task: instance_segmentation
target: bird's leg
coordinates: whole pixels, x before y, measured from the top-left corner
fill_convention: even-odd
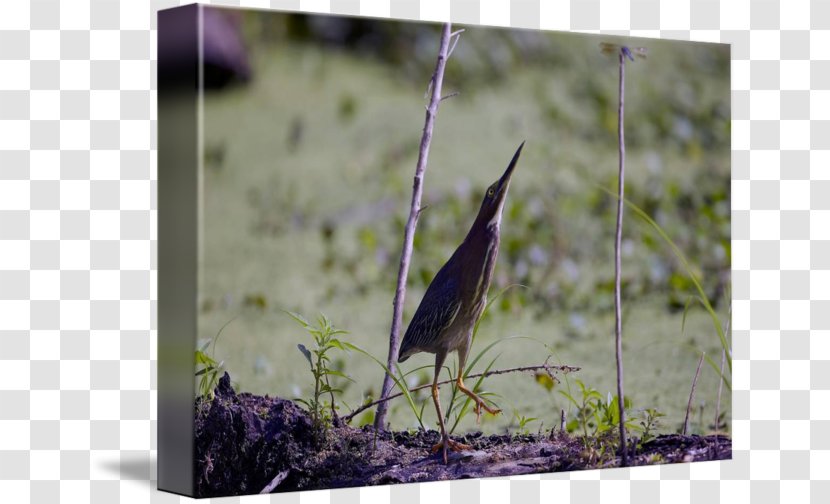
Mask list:
[[[493,409],[486,405],[483,399],[465,386],[463,382],[463,377],[467,354],[469,348],[469,344],[465,347],[463,347],[458,350],[459,360],[459,368],[456,384],[459,390],[470,397],[476,404],[475,408],[476,418],[476,423],[479,424],[480,422],[481,409],[484,408],[490,415],[496,415],[502,411],[499,409]],[[467,342],[471,341],[470,337]]]
[[[442,458],[445,465],[448,463],[447,453],[449,448],[453,451],[469,450],[471,446],[456,442],[450,439],[447,433],[441,408],[439,396],[439,391],[437,383],[441,367],[446,356],[446,353],[439,352],[436,356],[436,368],[431,391],[433,400],[435,405],[441,431],[441,441],[432,447],[431,453],[437,453],[439,449],[442,450]]]
[[[436,408],[441,432],[441,441],[437,444],[433,446],[432,451],[434,453],[441,449],[442,451],[443,461],[445,465],[448,463],[447,454],[448,446],[449,442],[443,418],[443,414],[441,409],[437,384],[437,374],[436,379],[433,383],[432,388],[432,397]]]

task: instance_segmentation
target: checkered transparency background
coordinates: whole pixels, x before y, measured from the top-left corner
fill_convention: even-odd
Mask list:
[[[176,502],[187,499],[156,491],[156,179],[155,11],[178,1],[14,0],[0,3],[0,500],[7,502]],[[212,3],[336,13],[725,42],[732,43],[733,209],[734,461],[722,462],[248,497],[243,502],[494,502],[661,502],[826,502],[830,488],[830,254],[830,0],[692,1],[625,0],[561,1],[532,0],[252,1]]]

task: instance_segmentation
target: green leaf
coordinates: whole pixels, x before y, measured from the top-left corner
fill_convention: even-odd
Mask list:
[[[585,397],[588,399],[602,400],[602,396],[598,391],[594,389],[591,389],[586,392],[585,393]]]
[[[579,422],[576,418],[572,420],[567,422],[566,424],[566,428],[567,432],[572,432],[576,431],[579,427]]]
[[[559,390],[559,393],[563,395],[571,403],[577,408],[579,408],[579,404],[576,400],[571,394],[564,390]]]
[[[401,390],[420,425],[422,429],[426,430],[422,422],[421,418],[418,414],[418,410],[407,387],[405,386],[402,374],[400,379],[393,374],[386,365],[367,351],[351,343],[343,342],[346,347],[350,349],[355,350],[369,357],[382,367],[395,383],[397,387]]]
[[[435,365],[429,364],[427,365],[421,366],[413,369],[403,374],[404,378],[416,372],[426,369],[433,369]]]
[[[354,380],[350,377],[342,372],[335,370],[329,369],[324,371],[324,374],[329,375],[337,376],[348,380],[354,383]]]
[[[472,361],[468,364],[464,372],[465,377],[469,375],[474,367],[481,358],[491,349],[498,344],[508,341],[512,340],[521,339],[525,339],[529,340],[536,341],[535,339],[529,337],[523,336],[512,336],[497,340],[492,342],[488,345],[476,355]]]
[[[211,339],[212,345],[211,355],[215,357],[215,348],[218,341],[225,328],[240,315],[236,315],[226,322],[220,329],[217,333],[215,337]]]
[[[310,351],[302,344],[298,344],[297,346],[301,353],[303,354],[313,370],[313,366],[312,357]]]
[[[310,324],[309,323],[303,316],[297,313],[290,311],[286,310],[282,310],[291,317],[301,325],[306,328],[308,328]]]
[[[479,326],[481,322],[485,317],[488,314],[490,306],[505,293],[510,289],[514,287],[521,287],[527,289],[528,287],[524,285],[520,284],[510,284],[496,293],[496,295],[489,299],[481,315],[476,322],[474,326],[473,331],[472,341],[475,341]]]
[[[216,363],[214,359],[213,359],[202,351],[195,351],[195,364],[202,364],[208,367],[214,367]]]
[[[619,403],[618,398],[619,397],[615,396],[610,403],[608,407],[608,412],[609,420],[611,425],[618,425],[620,420]]]
[[[712,306],[702,286],[695,273],[684,254],[657,222],[652,219],[647,213],[631,202],[626,199],[623,199],[626,205],[639,217],[649,225],[668,244],[672,251],[682,264],[689,278],[692,282],[699,295],[699,299],[712,320],[716,332],[720,340],[721,345],[726,355],[726,358],[730,372],[732,371],[732,358],[730,348],[722,325],[719,317]],[[610,191],[602,188],[616,198],[618,196]]]
[[[548,391],[552,391],[555,383],[551,376],[544,372],[537,372],[535,375],[535,379],[537,383],[538,383]]]

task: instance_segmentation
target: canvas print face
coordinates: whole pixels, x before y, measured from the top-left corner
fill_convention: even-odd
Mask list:
[[[388,368],[393,308],[425,121],[442,33],[441,25],[351,18],[205,8],[198,334],[196,357],[196,488],[200,497],[620,466],[621,458],[615,331],[616,242],[620,156],[619,107],[620,61],[624,61],[625,200],[619,248],[627,465],[731,458],[730,243],[730,56],[728,46],[465,26],[452,39],[429,148],[402,309],[399,358]],[[382,425],[374,426],[386,371],[395,376]]]

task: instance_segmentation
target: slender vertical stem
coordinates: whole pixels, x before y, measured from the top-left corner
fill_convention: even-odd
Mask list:
[[[396,293],[393,304],[393,317],[390,332],[387,369],[392,370],[396,363],[400,347],[400,333],[408,273],[412,252],[414,235],[421,209],[421,200],[423,189],[423,182],[435,120],[442,97],[441,93],[445,66],[450,50],[450,41],[453,36],[450,23],[444,23],[442,30],[439,51],[435,69],[431,79],[431,95],[429,104],[426,109],[425,121],[414,178],[410,212],[406,226],[398,275]],[[384,429],[388,402],[379,403],[374,423],[376,429]],[[391,390],[393,383],[392,377],[385,373],[381,389],[381,399],[386,398]]]
[[[624,135],[624,103],[625,55],[621,49],[619,56],[619,97],[618,120],[619,164],[615,254],[615,328],[616,350],[617,380],[617,389],[620,423],[619,421],[620,441],[623,467],[628,464],[627,455],[626,424],[623,376],[622,343],[621,278],[621,253],[622,223],[624,203],[625,146]]]
[[[720,422],[719,421],[721,400],[724,380],[723,376],[726,359],[726,350],[725,347],[722,351],[720,370],[720,375],[715,412],[714,426],[716,431],[719,431]],[[731,316],[731,305],[730,305],[725,326],[724,336],[728,339],[729,335]]]
[[[720,368],[721,378],[719,382],[715,412],[714,425],[716,431],[719,431],[720,421],[719,423],[720,409],[720,404],[722,397],[723,383],[724,381],[722,377],[725,364],[726,353],[724,349],[722,351]]]
[[[689,417],[696,389],[697,383],[701,369],[701,367],[705,357],[705,351],[699,359],[697,366],[696,372],[693,380],[686,411],[683,427],[682,434],[687,435]]]

